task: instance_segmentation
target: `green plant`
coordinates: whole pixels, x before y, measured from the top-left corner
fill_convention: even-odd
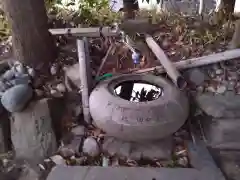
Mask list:
[[[9,37],[10,33],[11,33],[10,28],[7,22],[4,12],[1,10],[0,13],[0,39],[1,41],[5,40]]]
[[[52,7],[56,4],[62,4],[62,0],[45,0],[45,4],[47,9],[53,8]]]
[[[56,0],[46,0],[46,5],[47,9],[50,14],[54,14],[56,19],[61,19],[68,22],[71,21],[71,24],[75,24],[75,26],[78,26],[78,24],[85,24],[93,26],[96,25],[107,25],[119,19],[119,13],[115,13],[111,11],[108,4],[108,0]]]
[[[117,13],[111,12],[110,8],[109,10],[108,0],[80,0],[78,6],[78,16],[80,16],[83,22],[83,23],[91,25],[102,25],[109,24],[116,20],[119,17]]]

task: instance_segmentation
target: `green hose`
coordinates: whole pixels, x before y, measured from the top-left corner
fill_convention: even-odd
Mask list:
[[[111,73],[107,73],[101,76],[96,77],[96,80],[97,82],[105,80],[113,76],[113,74]]]

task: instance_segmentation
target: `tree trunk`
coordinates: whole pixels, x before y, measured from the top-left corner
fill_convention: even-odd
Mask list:
[[[53,39],[48,31],[48,25],[47,21],[48,21],[45,7],[44,0],[2,0],[4,9],[8,20],[12,28],[13,46],[16,59],[20,61],[33,67],[38,70],[45,70],[45,66],[51,61],[54,60],[56,53],[54,46],[54,42]]]
[[[123,0],[124,19],[126,20],[129,19],[134,19],[135,17],[135,11],[139,9],[138,3],[134,1],[137,1],[135,0]],[[130,100],[131,98],[131,96],[134,84],[133,82],[127,82],[125,83],[123,84],[125,85],[122,85],[121,91],[119,96],[124,99],[126,100]]]
[[[216,3],[216,9],[214,10],[219,11],[224,11],[230,13],[228,12],[233,12],[235,3],[235,0],[217,0]]]
[[[132,82],[124,82],[123,84],[122,82],[121,91],[119,95],[120,97],[126,100],[129,100],[130,101],[132,96],[133,86],[134,88],[134,83]]]
[[[133,19],[135,16],[135,11],[139,9],[138,4],[139,3],[135,2],[137,0],[123,0],[124,17],[127,19]]]
[[[223,0],[224,7],[223,7],[226,12],[232,13],[234,10],[235,0]]]

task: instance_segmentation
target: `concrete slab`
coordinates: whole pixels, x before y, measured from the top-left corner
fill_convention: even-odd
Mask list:
[[[119,157],[128,158],[130,157],[131,159],[138,160],[142,158],[147,159],[152,159],[156,158],[159,159],[170,160],[173,147],[173,141],[172,137],[169,137],[159,141],[153,141],[139,143],[129,142],[124,141],[111,137],[105,137],[104,140],[103,146],[102,148],[104,152],[112,156],[118,155],[117,156]]]
[[[203,175],[200,171],[194,169],[174,168],[176,169],[164,168],[152,168],[130,167],[93,167],[95,166],[87,167],[82,167],[74,166],[76,167],[62,166],[56,166],[48,176],[47,180],[112,180],[110,179],[119,180],[207,180],[217,180],[219,179],[208,178],[207,174]]]
[[[48,99],[42,99],[31,103],[24,111],[20,112],[16,112],[12,114],[13,117],[11,121],[11,138],[16,155],[17,158],[29,160],[31,162],[37,163],[42,162],[45,158],[50,156],[56,152],[57,148],[57,144],[56,139],[52,125],[52,119],[50,115],[50,109],[48,103]]]
[[[225,178],[222,172],[216,164],[210,153],[207,148],[203,142],[197,140],[195,144],[191,142],[188,143],[189,157],[191,165],[196,169],[202,172],[202,177],[205,176],[207,180],[213,179],[220,180],[225,180]]]
[[[154,168],[132,167],[111,167],[89,166],[56,166],[48,176],[47,180],[112,180],[110,179],[119,180],[225,180],[225,178],[220,170],[216,165],[206,147],[201,141],[199,142],[195,143],[189,142],[188,145],[190,155],[191,163],[193,168]]]
[[[231,150],[232,151],[227,150],[223,150],[215,149],[213,151],[215,160],[217,161],[219,165],[225,176],[232,180],[239,180],[240,178],[240,153],[239,151],[235,151]]]
[[[239,128],[240,130],[240,118],[233,119],[231,118],[214,118],[211,120],[207,120],[203,127],[204,128],[205,136],[209,147],[216,148],[227,150],[227,149],[234,150],[240,150],[240,138],[239,140],[240,133]]]

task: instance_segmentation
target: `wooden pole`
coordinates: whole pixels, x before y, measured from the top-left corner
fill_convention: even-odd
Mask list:
[[[177,87],[181,89],[183,89],[185,88],[187,84],[183,77],[180,74],[177,70],[175,66],[171,62],[164,52],[158,45],[154,40],[152,36],[148,35],[146,35],[145,39],[147,44],[149,47],[153,52],[164,68],[169,76]]]
[[[173,63],[173,66],[178,69],[185,69],[197,67],[203,66],[211,64],[218,63],[224,61],[240,58],[240,49],[236,49],[232,50],[229,50],[224,52],[213,54],[206,56],[199,57],[185,60]],[[166,72],[163,66],[156,66],[156,67],[144,69],[138,70],[134,72],[137,73],[145,73],[151,71],[157,70],[159,73],[163,73]]]
[[[109,56],[114,46],[112,45],[114,44],[111,44],[106,54],[102,60],[99,68],[97,72],[96,76],[97,78],[100,74]]]

